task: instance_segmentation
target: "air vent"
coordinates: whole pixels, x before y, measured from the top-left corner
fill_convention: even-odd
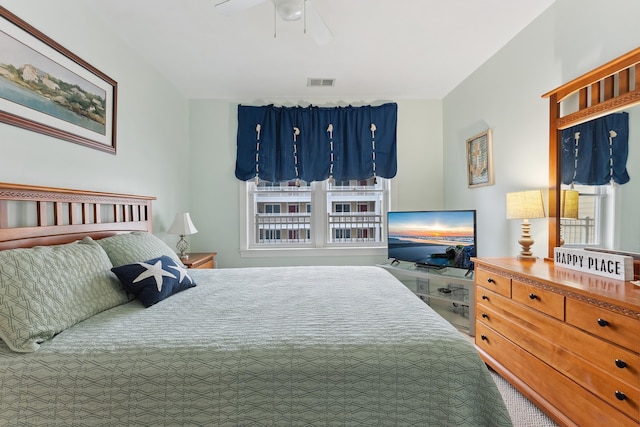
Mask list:
[[[307,85],[309,87],[333,87],[335,84],[335,79],[331,78],[308,78]]]

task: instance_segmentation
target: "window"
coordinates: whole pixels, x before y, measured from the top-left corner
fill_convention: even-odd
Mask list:
[[[328,230],[342,230],[342,234],[331,232],[328,234],[336,239],[329,238],[328,244],[359,245],[369,244],[373,245],[384,244],[384,220],[386,220],[386,209],[382,208],[388,204],[384,201],[387,195],[387,180],[376,180],[372,178],[367,180],[341,181],[333,185],[329,185],[326,194],[326,203],[328,207],[333,206],[333,209],[327,211]],[[370,205],[373,209],[368,209]],[[355,211],[351,207],[356,207]]]
[[[351,230],[349,229],[336,229],[335,232],[335,241],[339,241],[345,239],[350,239],[351,237]]]
[[[260,181],[257,185],[253,180],[243,183],[246,201],[243,242],[243,249],[290,248],[311,248],[315,249],[342,248],[385,247],[385,224],[389,203],[389,180],[380,178],[372,179],[366,180],[343,181],[332,183],[328,181],[311,183],[290,181],[281,183],[272,183]]]
[[[263,242],[276,241],[280,240],[280,236],[281,236],[280,230],[276,230],[264,229],[259,232],[258,240]]]
[[[334,212],[338,212],[336,213],[342,212],[346,213],[350,212],[350,204],[346,203],[336,203],[334,206]]]
[[[280,213],[280,205],[276,204],[263,204],[265,205],[261,206],[263,209],[263,213],[270,214],[276,214]]]

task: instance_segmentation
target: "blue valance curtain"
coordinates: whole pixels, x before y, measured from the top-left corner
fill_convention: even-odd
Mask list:
[[[237,154],[235,174],[238,179],[244,181],[255,179],[274,182],[300,180],[308,182],[325,180],[331,178],[336,180],[367,179],[373,177],[393,178],[397,170],[396,139],[397,117],[397,103],[388,103],[379,106],[345,107],[278,107],[273,105],[261,106],[238,106]]]
[[[603,185],[610,183],[625,184],[630,180],[626,167],[628,154],[629,121],[628,112],[612,114],[562,130],[561,183],[566,184]]]

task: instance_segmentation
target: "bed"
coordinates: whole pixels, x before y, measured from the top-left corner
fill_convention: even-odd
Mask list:
[[[0,409],[0,425],[93,425],[312,426],[509,426],[512,422],[489,372],[468,340],[385,270],[372,266],[344,266],[286,267],[183,270],[172,250],[151,233],[152,198],[0,183]],[[175,266],[175,275],[162,289],[175,285],[174,292],[153,302],[142,291],[158,289],[157,266]],[[132,285],[131,277],[140,277],[141,265],[151,274]]]

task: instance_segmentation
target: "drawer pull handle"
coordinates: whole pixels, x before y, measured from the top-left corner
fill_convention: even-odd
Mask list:
[[[536,294],[532,293],[530,293],[529,296],[530,299],[533,300],[534,300],[538,298]]]
[[[618,359],[616,359],[615,362],[616,366],[621,369],[622,369],[627,367],[627,363],[622,360]]]
[[[487,317],[488,319],[488,317],[487,313],[484,313],[483,311],[482,316],[482,317],[486,319]]]
[[[620,391],[616,390],[615,393],[616,398],[621,401],[627,400],[625,399],[627,398],[626,394]]]
[[[483,334],[481,336],[481,340],[486,341],[488,340],[487,336]]]
[[[604,327],[608,325],[610,323],[604,319],[598,317],[597,322],[600,325],[598,326]]]
[[[487,281],[489,283],[496,283],[496,281],[494,279],[490,278],[488,278]]]
[[[485,295],[483,293],[482,298],[484,300],[488,300],[489,298]]]

